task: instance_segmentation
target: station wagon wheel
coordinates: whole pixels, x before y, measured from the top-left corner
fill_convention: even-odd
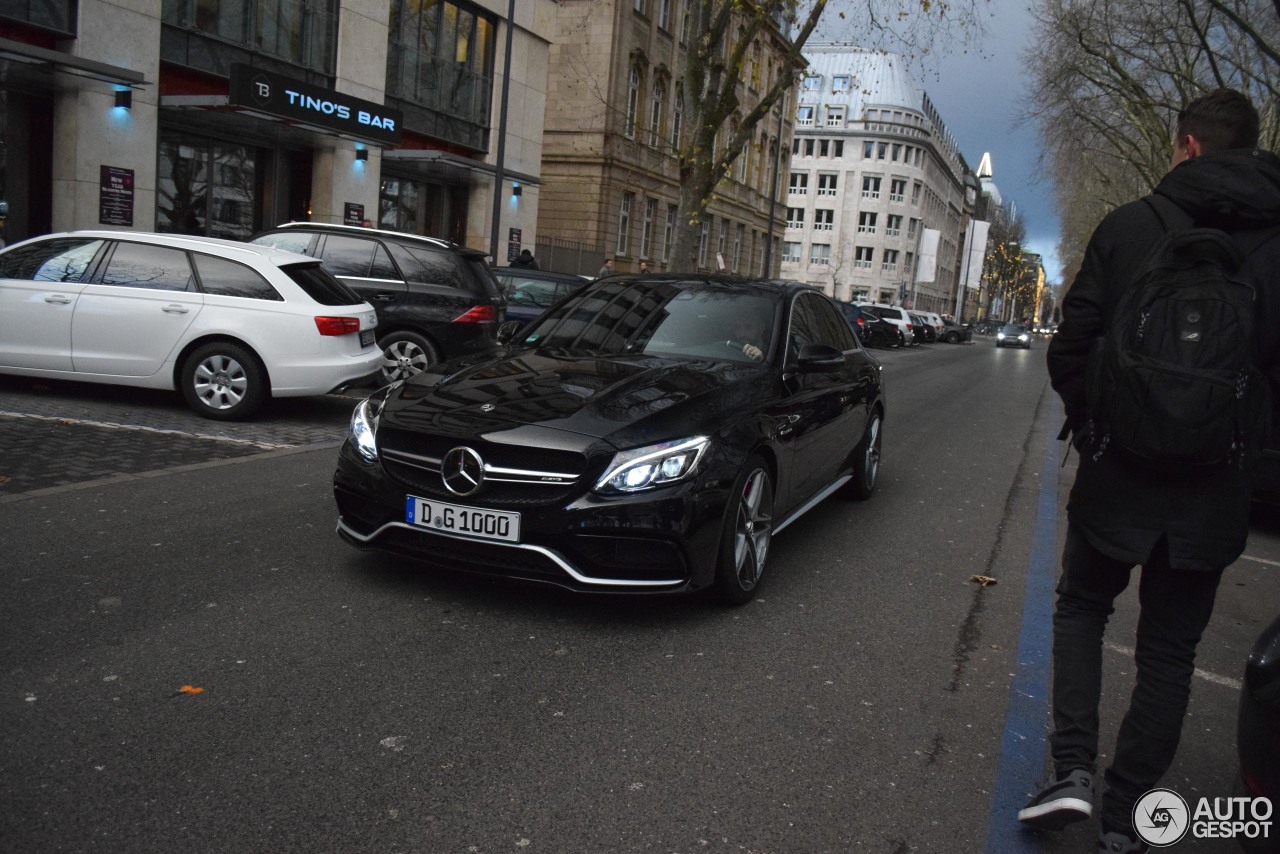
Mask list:
[[[259,408],[267,392],[266,374],[253,354],[242,346],[229,342],[212,342],[193,350],[183,363],[181,371],[181,390],[190,407],[202,416],[216,420],[240,420],[248,417]]]
[[[879,410],[874,410],[868,423],[864,435],[855,452],[853,471],[853,477],[849,485],[849,494],[856,499],[864,500],[872,496],[877,484],[882,445],[882,417]]]
[[[433,345],[422,335],[407,331],[398,331],[389,334],[382,338],[379,343],[383,351],[383,358],[380,367],[380,376],[384,384],[408,378],[424,371],[440,360]]]
[[[959,333],[952,331],[947,333],[946,339],[945,339],[947,343],[955,344],[959,342]]]
[[[773,509],[774,495],[771,476],[763,458],[753,454],[747,461],[734,486],[726,512],[722,535],[716,582],[721,597],[729,604],[739,605],[750,601],[756,594],[765,566],[773,531]]]

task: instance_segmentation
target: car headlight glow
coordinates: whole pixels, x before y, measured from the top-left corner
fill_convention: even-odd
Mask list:
[[[1019,340],[1024,342],[1028,340],[1029,336],[1028,335],[1024,333],[1019,335]]]
[[[1003,339],[1006,337],[1004,333],[1000,332],[1002,333],[997,333],[997,338],[999,339]]]
[[[378,460],[378,451],[375,435],[375,429],[377,425],[377,411],[371,404],[370,399],[365,399],[354,410],[350,423],[348,437],[353,446],[363,459],[370,462]]]
[[[710,436],[695,436],[688,438],[669,441],[617,453],[608,468],[595,485],[595,491],[605,493],[632,493],[677,482],[692,476],[710,443]]]

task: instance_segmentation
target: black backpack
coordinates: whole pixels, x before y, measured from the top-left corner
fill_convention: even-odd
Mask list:
[[[1256,367],[1254,285],[1238,274],[1246,254],[1231,236],[1215,228],[1171,228],[1149,197],[1147,202],[1166,229],[1149,254],[1132,286],[1121,294],[1100,348],[1092,355],[1086,389],[1099,455],[1110,446],[1118,447],[1125,456],[1157,471],[1177,471],[1226,463],[1251,468],[1269,431],[1270,395],[1266,378]],[[1190,218],[1170,201],[1160,200],[1190,224]],[[1255,247],[1265,241],[1248,240]]]

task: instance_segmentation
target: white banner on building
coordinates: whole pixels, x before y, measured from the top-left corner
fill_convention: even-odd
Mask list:
[[[966,264],[962,275],[965,285],[969,288],[976,288],[980,287],[990,222],[973,220],[970,224],[966,238],[968,243]]]
[[[940,238],[940,230],[924,228],[922,232],[917,265],[917,273],[915,281],[920,282],[932,282],[936,281],[937,255]]]

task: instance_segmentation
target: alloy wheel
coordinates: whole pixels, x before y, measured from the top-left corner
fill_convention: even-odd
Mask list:
[[[431,363],[430,355],[420,346],[411,340],[402,339],[393,342],[384,349],[381,371],[383,380],[388,383],[409,378],[427,369]]]
[[[248,392],[250,382],[244,367],[235,359],[224,354],[211,354],[199,362],[195,368],[193,378],[193,389],[196,396],[203,404],[215,410],[229,410],[240,404]]]
[[[738,500],[733,549],[735,571],[740,588],[745,591],[754,588],[762,575],[772,535],[772,519],[773,493],[770,477],[764,469],[756,468],[747,479]]]

